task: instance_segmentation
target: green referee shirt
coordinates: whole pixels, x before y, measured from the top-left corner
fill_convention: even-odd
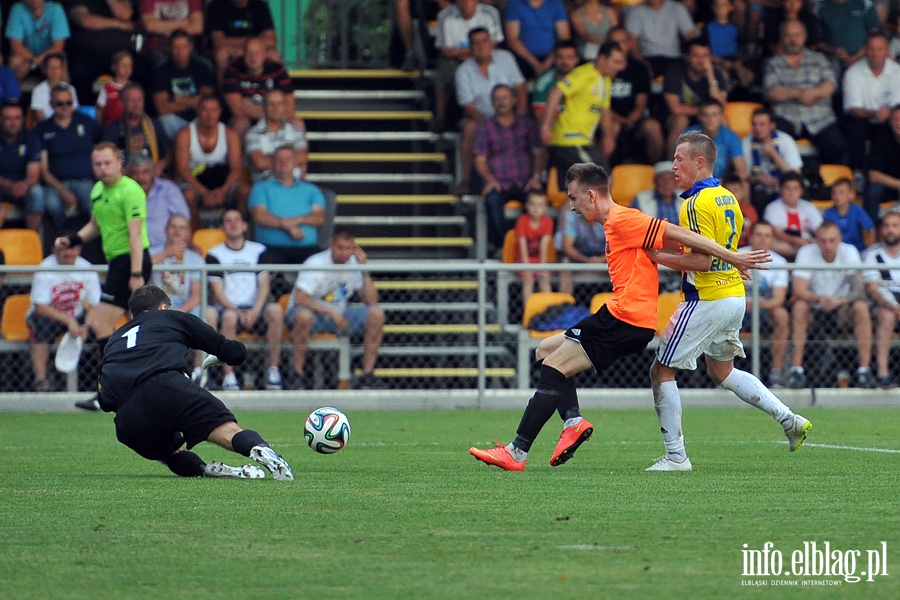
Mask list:
[[[102,181],[98,181],[91,190],[92,213],[102,237],[102,248],[107,261],[130,253],[130,245],[127,225],[130,220],[142,219],[141,235],[143,249],[149,248],[150,243],[146,225],[147,211],[146,194],[137,182],[124,175],[112,186],[107,188]]]

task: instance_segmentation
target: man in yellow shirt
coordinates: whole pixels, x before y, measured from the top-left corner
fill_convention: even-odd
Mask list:
[[[560,182],[560,189],[564,189],[565,173],[572,164],[590,162],[607,166],[606,159],[614,149],[615,139],[611,134],[611,114],[609,110],[611,96],[612,78],[625,68],[627,61],[624,49],[614,42],[607,42],[602,45],[594,62],[578,66],[566,75],[549,94],[540,129],[541,141],[548,145],[551,166],[556,166]],[[598,123],[603,131],[599,148],[593,143]]]
[[[734,368],[734,356],[745,356],[739,336],[746,305],[742,276],[734,266],[718,258],[707,258],[700,269],[687,250],[681,255],[656,255],[659,263],[683,271],[682,286],[684,301],[679,305],[662,334],[651,371],[652,390],[666,451],[647,471],[688,471],[693,468],[685,450],[681,419],[681,401],[675,378],[678,369],[694,370],[699,355],[705,355],[708,375],[720,386],[731,391],[745,402],[767,413],[782,425],[791,453],[800,447],[812,425],[808,420],[794,413],[784,404],[753,374]],[[737,199],[711,175],[717,156],[716,144],[700,131],[689,131],[678,137],[672,168],[684,200],[680,212],[680,224],[732,251],[737,250],[744,220]]]

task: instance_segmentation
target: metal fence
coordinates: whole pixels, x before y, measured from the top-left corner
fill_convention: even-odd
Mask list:
[[[537,379],[532,352],[540,340],[523,327],[522,284],[517,272],[542,269],[574,272],[576,301],[588,307],[594,294],[611,291],[602,265],[509,265],[487,262],[380,261],[362,266],[373,275],[386,316],[384,339],[380,349],[375,372],[390,389],[511,389],[531,387]],[[834,387],[848,384],[843,374],[855,374],[859,349],[851,328],[839,328],[834,320],[825,319],[811,329],[804,363],[808,387]],[[303,383],[306,389],[333,389],[352,387],[361,371],[362,338],[315,338],[310,346]],[[603,374],[584,373],[577,377],[580,386],[608,388],[646,388],[655,341],[643,354],[625,357]],[[4,340],[0,342],[0,393],[30,391],[34,381],[27,340]],[[737,361],[741,368],[752,370],[766,382],[771,365],[772,339],[766,316],[751,310],[743,338],[748,357]],[[67,377],[54,371],[52,352],[48,371],[55,391],[93,390],[98,376],[99,356],[97,344],[88,340],[76,373]],[[240,373],[248,389],[262,389],[267,362],[266,346],[262,338],[244,337],[252,353]],[[5,267],[2,291],[4,298],[29,292],[31,267]],[[679,381],[683,387],[705,388],[714,387],[705,374],[702,361],[697,372],[680,374]],[[209,275],[227,269],[217,264],[192,268],[201,272],[203,307],[209,303],[206,282]],[[292,374],[290,338],[282,346],[281,372],[288,385]],[[289,280],[304,266],[280,265],[267,270],[283,271]],[[892,337],[890,365],[896,365],[897,346]],[[758,282],[748,287],[750,298],[759,296]],[[316,270],[353,270],[361,267],[333,266]],[[191,270],[183,266],[166,265],[165,271]],[[259,266],[231,267],[227,270],[259,270]],[[788,341],[785,368],[790,363],[792,344]],[[678,274],[670,273],[660,276],[664,282]],[[190,369],[190,357],[185,358],[185,369]],[[215,384],[222,374],[211,374]],[[826,266],[814,269],[834,270]]]

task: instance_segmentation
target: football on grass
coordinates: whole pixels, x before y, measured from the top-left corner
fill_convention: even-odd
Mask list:
[[[349,422],[344,412],[332,407],[323,407],[312,412],[307,419],[305,425],[305,438],[309,446],[315,451],[322,454],[330,454],[340,451],[349,441],[351,431]]]

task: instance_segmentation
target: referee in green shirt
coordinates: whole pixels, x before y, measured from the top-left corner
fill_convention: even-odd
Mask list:
[[[152,266],[146,222],[147,210],[145,193],[138,183],[124,175],[118,147],[108,141],[94,146],[91,157],[94,174],[99,180],[91,190],[92,213],[90,220],[76,234],[55,239],[55,248],[64,248],[86,242],[100,235],[102,239],[102,248],[109,267],[100,303],[88,311],[85,323],[95,331],[102,352],[119,319],[128,309],[128,302],[132,292],[150,280]],[[80,408],[97,409],[96,399],[76,403]]]

